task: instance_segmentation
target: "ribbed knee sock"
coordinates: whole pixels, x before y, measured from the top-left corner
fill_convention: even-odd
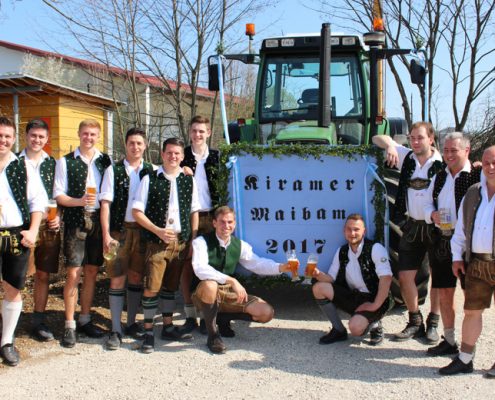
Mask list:
[[[1,346],[4,346],[6,344],[13,343],[15,330],[22,310],[22,301],[16,302],[11,302],[4,299],[2,305],[2,325],[3,323],[2,331]]]

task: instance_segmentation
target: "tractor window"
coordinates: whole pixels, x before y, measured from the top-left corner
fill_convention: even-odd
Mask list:
[[[264,67],[261,92],[260,111],[261,122],[279,121],[318,120],[319,96],[319,58],[315,56],[288,56],[267,57]],[[364,105],[360,71],[357,57],[350,55],[344,56],[338,55],[331,58],[331,100],[332,118],[340,118],[357,119],[362,117]]]

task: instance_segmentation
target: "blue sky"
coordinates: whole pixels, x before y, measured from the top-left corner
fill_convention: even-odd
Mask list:
[[[77,55],[73,49],[67,47],[66,37],[61,33],[60,29],[53,21],[53,13],[38,0],[29,0],[15,1],[3,0],[0,15],[0,21],[2,25],[0,40],[2,40],[69,55]],[[258,45],[260,40],[265,37],[291,33],[300,33],[319,32],[323,21],[321,16],[316,12],[306,7],[302,6],[300,1],[294,0],[284,0],[278,2],[276,7],[268,8],[263,14],[257,15],[255,20],[241,21],[242,26],[248,22],[256,22],[257,34],[254,42]],[[387,111],[389,116],[402,116],[403,112],[395,86],[390,74],[388,74],[387,85]],[[448,124],[450,119],[449,115],[450,101],[444,101],[439,104],[439,118],[437,122],[440,128]],[[414,105],[414,119],[420,119],[420,105],[417,91],[409,84],[409,93],[413,93]],[[343,30],[334,26],[332,30],[342,32]],[[409,77],[405,76],[404,81],[409,83]]]

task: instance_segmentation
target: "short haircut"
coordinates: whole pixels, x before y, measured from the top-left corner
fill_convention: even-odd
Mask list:
[[[411,133],[414,129],[424,128],[426,131],[429,138],[434,139],[435,139],[435,132],[433,126],[430,122],[420,121],[413,123],[410,130]]]
[[[101,131],[101,126],[99,122],[97,120],[93,119],[85,119],[80,122],[78,130],[79,131],[86,127],[97,128]]]
[[[210,127],[210,119],[207,117],[199,115],[195,115],[191,120],[189,124],[189,128],[193,126],[192,125],[197,123],[200,124],[204,124]]]
[[[465,149],[470,146],[470,139],[465,135],[461,132],[451,132],[447,134],[446,134],[444,138],[444,143],[448,140],[456,140],[458,139],[460,143],[462,148]]]
[[[130,136],[134,136],[137,135],[142,137],[145,141],[146,143],[146,133],[144,129],[137,127],[132,127],[134,128],[130,128],[126,133],[125,138],[125,143],[127,144],[128,139]]]
[[[14,129],[14,133],[16,130],[16,126],[14,122],[10,119],[9,118],[4,116],[0,116],[0,126],[4,126],[11,127]]]
[[[358,213],[353,213],[349,215],[348,216],[346,219],[346,223],[351,220],[358,221],[362,221],[365,226],[365,222],[364,219],[362,215]]]
[[[215,209],[213,219],[216,220],[220,215],[229,214],[229,213],[233,214],[235,221],[235,212],[231,207],[227,206],[221,206]]]
[[[166,149],[167,145],[173,145],[182,147],[183,151],[185,146],[184,141],[176,137],[166,139],[163,143],[162,150],[163,153]]]
[[[48,134],[49,129],[48,124],[44,121],[40,119],[34,119],[30,121],[29,121],[27,125],[26,126],[26,131],[25,129],[26,135],[32,129],[43,129],[47,131]]]

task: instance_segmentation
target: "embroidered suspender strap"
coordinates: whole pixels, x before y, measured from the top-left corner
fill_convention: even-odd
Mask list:
[[[53,189],[55,172],[56,162],[53,157],[48,157],[41,163],[40,168],[40,176],[44,187],[46,192],[49,199],[53,199]]]
[[[23,222],[24,226],[30,223],[30,215],[27,197],[27,172],[24,160],[14,160],[6,167],[6,176],[15,201],[22,215]]]

